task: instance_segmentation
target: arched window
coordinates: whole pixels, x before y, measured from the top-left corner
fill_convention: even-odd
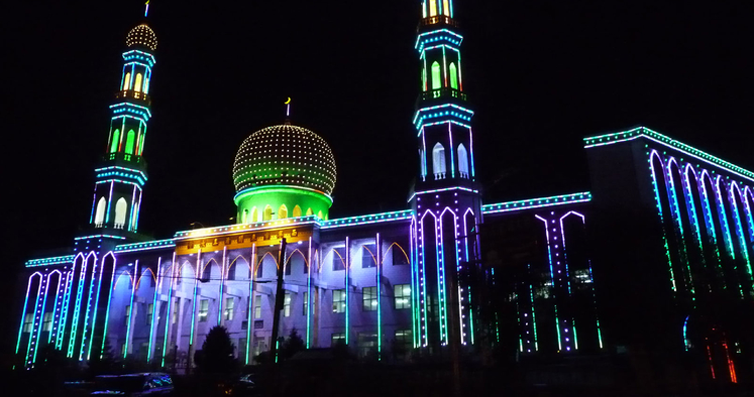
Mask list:
[[[449,1],[450,0],[443,0],[443,14],[447,16],[450,16]]]
[[[127,204],[126,199],[122,197],[116,202],[115,211],[115,216],[114,227],[117,229],[122,229],[124,225],[126,220]]]
[[[123,90],[127,90],[130,89],[130,85],[131,73],[129,72],[127,72],[124,79],[123,86]]]
[[[426,2],[423,1],[422,4],[422,18],[426,18],[427,17]]]
[[[102,227],[105,217],[107,203],[104,197],[101,197],[97,204],[95,215],[95,227]]]
[[[141,92],[142,90],[142,80],[143,78],[141,73],[137,73],[135,77],[134,87],[134,91],[137,92]]]
[[[436,5],[437,0],[429,0],[429,15],[430,17],[438,15],[437,14],[437,3]]]
[[[125,149],[125,152],[129,154],[133,154],[134,147],[135,141],[135,134],[134,130],[129,130],[127,137]]]
[[[302,216],[302,212],[300,206],[296,205],[293,210],[292,217],[300,217]]]
[[[449,72],[448,70],[450,81],[450,87],[454,89],[458,90],[458,79],[456,67],[454,63],[450,63],[449,68]]]
[[[323,219],[323,214],[321,210],[318,212],[318,217],[321,219]]]
[[[272,219],[272,208],[268,205],[267,205],[264,210],[263,215],[263,221],[268,221]]]
[[[458,155],[458,167],[461,177],[468,178],[469,174],[469,169],[468,154],[465,146],[461,143],[458,147],[457,151]]]
[[[278,212],[278,219],[284,219],[288,217],[287,208],[284,204],[280,206]]]
[[[435,175],[435,179],[445,179],[446,168],[445,151],[443,146],[438,142],[434,147],[432,152],[433,156],[433,171]]]
[[[306,212],[306,216],[310,216],[313,215],[313,210],[310,208],[308,208]]]
[[[258,222],[258,211],[256,207],[253,207],[250,220],[249,219],[249,223],[253,223]]]
[[[110,150],[111,153],[116,153],[118,150],[119,143],[120,139],[120,133],[119,129],[116,129],[113,134],[112,139]]]
[[[434,90],[442,88],[441,69],[440,64],[436,61],[432,64],[431,69],[431,77],[432,87],[430,87]]]

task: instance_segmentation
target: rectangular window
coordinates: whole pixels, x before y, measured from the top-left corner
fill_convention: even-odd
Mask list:
[[[284,269],[284,273],[286,276],[291,275],[292,270],[293,266],[294,259],[292,258],[290,258],[287,262]]]
[[[397,244],[392,245],[390,249],[392,253],[392,260],[393,265],[405,265],[409,264],[408,258],[406,253],[401,246]]]
[[[341,332],[342,333],[333,333],[331,336],[331,346],[335,346],[341,343],[345,343],[345,333]]]
[[[333,304],[333,313],[344,313],[346,309],[346,303],[345,305],[346,295],[346,289],[340,289],[338,290],[333,290],[333,298],[332,302]]]
[[[209,311],[209,300],[207,299],[201,299],[200,302],[199,315],[198,313],[199,322],[206,322],[208,317]]]
[[[53,317],[53,313],[51,312],[45,312],[43,318],[43,331],[46,332],[50,332],[52,329]]]
[[[178,298],[174,303],[172,311],[172,318],[171,320],[172,324],[177,324],[179,315],[180,302],[180,298]]]
[[[412,348],[412,342],[413,344],[412,335],[412,331],[409,329],[404,329],[402,330],[396,330],[394,338],[396,343],[395,348],[398,351],[394,352],[399,355],[402,355]]]
[[[345,246],[340,248],[334,248],[332,254],[331,253],[332,259],[332,270],[335,271],[345,270],[345,263],[346,257]]]
[[[234,316],[235,303],[235,299],[232,297],[227,297],[226,299],[224,313],[224,319],[227,321],[233,320]]]
[[[152,324],[153,316],[153,312],[154,304],[150,303],[147,306],[147,312],[146,323],[147,325],[151,325]]]
[[[360,357],[366,357],[372,354],[376,353],[377,343],[377,333],[359,333],[358,338],[358,348]]]
[[[26,333],[30,333],[33,329],[33,324],[34,314],[32,313],[27,313],[24,318],[23,328],[23,332]]]
[[[262,316],[262,295],[256,295],[254,301],[254,318],[259,320]]]
[[[132,306],[128,305],[125,307],[124,326],[128,326],[130,321],[131,311],[131,307]]]
[[[245,359],[246,355],[247,338],[239,338],[238,347],[237,353],[238,351],[237,357],[240,359]]]
[[[377,287],[364,287],[362,291],[362,295],[363,311],[376,311],[378,306]]]
[[[411,306],[410,298],[411,296],[411,289],[410,284],[398,284],[394,286],[394,301],[395,309],[409,309]]]
[[[304,316],[307,315],[308,305],[308,292],[304,292],[303,295],[303,311],[302,313]]]
[[[284,297],[284,304],[283,309],[284,317],[290,317],[291,313],[291,308],[292,296],[290,292],[285,292]]]
[[[362,255],[361,259],[362,263],[362,268],[373,268],[377,266],[375,262],[377,254],[376,249],[376,244],[369,244],[362,247]]]

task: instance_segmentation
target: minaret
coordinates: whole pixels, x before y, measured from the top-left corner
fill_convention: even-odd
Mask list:
[[[481,221],[481,196],[474,169],[474,144],[471,123],[473,114],[463,88],[463,67],[460,47],[463,38],[458,32],[452,0],[421,0],[421,19],[415,46],[419,54],[421,90],[413,122],[417,132],[419,174],[410,199],[416,218],[412,232],[416,248],[414,258],[415,345],[436,350],[453,342],[456,346],[474,344],[473,314],[470,307],[474,295],[469,287],[458,282],[458,274],[468,266],[476,266],[478,247],[476,227]]]
[[[114,103],[110,106],[111,112],[110,127],[102,161],[95,170],[96,175],[94,197],[90,218],[90,225],[96,229],[107,229],[108,234],[113,231],[137,232],[143,188],[147,179],[146,164],[143,156],[148,122],[151,116],[150,107],[150,86],[155,58],[153,54],[157,46],[156,34],[147,24],[143,23],[133,28],[126,37],[127,50],[123,54],[123,68]]]

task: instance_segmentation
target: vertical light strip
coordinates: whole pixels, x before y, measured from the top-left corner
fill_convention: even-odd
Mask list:
[[[256,263],[256,247],[255,243],[252,243],[252,248],[249,263],[250,274],[249,279],[249,296],[248,300],[247,323],[247,336],[246,353],[245,362],[248,366],[250,361],[249,359],[250,347],[253,344],[251,331],[252,327],[252,317],[254,293],[254,283]]]
[[[108,296],[106,315],[104,325],[103,333],[102,344],[100,352],[100,359],[102,359],[104,354],[105,341],[107,337],[107,333],[112,296],[114,293],[115,287],[114,283],[116,270],[116,259],[114,255],[112,255],[113,260],[111,278],[110,286]],[[102,271],[104,272],[104,259]],[[108,256],[106,254],[105,258]]]
[[[475,177],[474,153],[473,136],[472,129],[473,128],[469,127],[470,150],[471,164],[471,173],[472,181]]]
[[[109,221],[110,210],[112,199],[112,195],[113,191],[114,181],[111,181],[111,184],[109,192],[108,199],[107,211],[105,215],[105,225],[102,227],[106,227]]]
[[[98,260],[97,256],[92,252],[87,258],[87,264],[90,257],[94,256],[93,260],[92,277],[90,282],[90,286],[89,293],[87,297],[87,306],[84,318],[84,326],[82,330],[82,338],[80,351],[78,360],[82,362],[85,349],[86,349],[87,343],[91,344],[91,342],[87,342],[87,337],[86,337],[89,325],[89,318],[91,310],[92,297],[95,293],[94,287],[98,268],[97,264]],[[96,313],[96,307],[95,310]]]
[[[414,348],[418,348],[417,339],[417,323],[418,319],[417,312],[417,295],[418,289],[416,285],[417,268],[416,266],[417,262],[414,257],[414,227],[416,219],[412,214],[412,219],[409,228],[409,250],[410,258],[409,260],[411,280],[411,288],[410,292],[411,296],[412,330],[412,345]]]
[[[74,310],[71,327],[71,331],[69,339],[69,343],[66,356],[72,359],[75,345],[76,336],[80,314],[80,306],[86,275],[86,271],[89,255],[86,258],[81,254],[81,263],[79,275],[79,280],[77,287],[76,299],[74,305]],[[74,263],[74,277],[75,275],[75,261]]]
[[[151,362],[153,354],[153,343],[155,339],[155,332],[158,325],[159,319],[157,308],[157,299],[159,291],[159,287],[161,284],[163,276],[162,273],[162,266],[161,261],[162,257],[160,256],[158,259],[157,270],[158,280],[155,280],[154,290],[153,294],[152,311],[152,320],[150,325],[149,346],[148,344],[147,360],[146,358],[147,363]]]
[[[100,267],[98,283],[96,290],[96,295],[94,307],[93,312],[92,327],[88,345],[87,354],[87,360],[91,359],[91,351],[94,340],[96,325],[97,316],[99,304],[99,299],[102,292],[102,278],[105,270],[104,266],[107,255],[112,255],[111,251],[102,258]],[[83,350],[83,343],[82,348]],[[93,277],[94,280],[94,274]],[[103,336],[104,339],[104,333]]]
[[[193,353],[192,349],[194,341],[194,335],[195,321],[197,302],[198,284],[200,275],[199,270],[201,266],[201,255],[202,251],[199,248],[197,255],[196,267],[195,272],[195,282],[193,292],[192,308],[191,323],[189,345],[189,354]]]
[[[172,292],[177,278],[175,274],[176,270],[176,254],[174,250],[172,257],[171,266],[171,271],[172,273],[169,281],[168,288],[167,307],[165,313],[166,318],[164,331],[163,346],[161,357],[161,367],[165,367],[165,358],[167,351],[167,346],[169,331],[169,327],[172,321],[172,314],[171,310],[172,302]]]
[[[222,263],[221,270],[221,281],[219,291],[219,296],[218,315],[217,324],[221,325],[222,321],[223,301],[224,285],[226,277],[226,271],[230,271],[229,268],[226,270],[227,246],[224,246],[223,251]]]
[[[678,232],[677,242],[680,249],[679,254],[681,258],[680,263],[685,264],[687,280],[684,280],[691,294],[692,301],[695,300],[695,293],[692,273],[691,273],[686,245],[685,229],[683,228],[682,215],[680,209],[673,176],[671,163],[676,163],[675,159],[671,157],[665,168],[666,187],[673,220]],[[677,162],[675,168],[679,168]]]
[[[421,255],[422,259],[420,259],[421,270],[421,284],[423,312],[422,317],[422,332],[424,336],[424,346],[426,347],[428,343],[428,326],[426,317],[428,312],[427,311],[427,302],[426,279],[426,264],[425,247],[426,243],[424,240],[424,227],[423,218],[422,216],[421,225]],[[434,215],[428,210],[425,214],[425,217],[428,212],[434,219]]]
[[[451,177],[454,178],[455,176],[455,165],[454,156],[455,148],[453,144],[452,131],[452,123],[448,122],[448,130],[450,147],[449,148],[450,155],[451,171]]]
[[[544,223],[544,228],[545,228],[548,251],[548,258],[550,266],[551,281],[553,288],[553,292],[555,289],[555,282],[553,268],[552,250],[551,245],[549,233],[549,226],[547,220],[539,215],[535,215],[535,217]],[[559,347],[558,352],[562,352],[562,345],[560,327],[560,321],[558,317],[557,303],[553,304],[556,320],[556,327],[558,342]]]
[[[63,348],[65,329],[67,322],[68,312],[70,304],[70,299],[71,291],[73,284],[74,274],[73,267],[75,267],[75,258],[72,269],[66,272],[66,285],[64,293],[64,297],[62,305],[61,322],[58,328],[58,331],[56,335],[56,349],[60,350],[64,349]],[[82,254],[79,253],[77,256]]]
[[[134,265],[134,270],[132,279],[131,294],[129,307],[128,324],[126,324],[126,331],[125,346],[123,354],[124,360],[128,355],[131,326],[136,313],[133,306],[136,289],[138,282],[139,278],[138,265],[139,267],[138,258]]]
[[[345,321],[345,344],[348,345],[350,332],[349,333],[350,325],[350,301],[349,297],[350,293],[349,279],[350,267],[350,252],[349,237],[346,237],[345,242],[345,253],[346,257],[345,266],[345,302],[346,306]]]
[[[48,288],[47,287],[47,278],[40,274],[40,285],[37,296],[37,305],[35,309],[34,320],[34,326],[30,335],[30,341],[29,346],[34,350],[29,364],[33,367],[35,363],[38,350],[39,340],[43,326],[44,311],[46,302]],[[27,360],[30,353],[27,349]],[[42,295],[41,302],[40,301],[40,294]]]
[[[96,193],[98,185],[96,183],[94,189],[93,200],[92,209],[90,215],[90,219],[89,223],[91,224],[94,222],[94,218],[95,208],[97,204],[96,199]]]
[[[670,251],[668,236],[664,221],[665,216],[663,212],[661,198],[659,188],[657,182],[656,171],[654,167],[653,157],[656,156],[660,163],[661,167],[664,165],[659,154],[654,150],[647,153],[650,166],[651,178],[655,194],[655,199],[663,232],[663,240],[666,256],[668,263],[671,282],[673,292],[677,292],[677,288],[674,275],[672,259]]]
[[[308,259],[307,268],[308,266],[307,283],[307,298],[306,325],[306,348],[309,349],[310,347],[311,335],[311,315],[312,293],[311,289],[312,273],[312,240],[312,236],[309,236],[308,247],[308,254],[307,252]]]
[[[538,351],[538,340],[537,331],[536,318],[534,302],[533,289],[532,285],[530,283],[529,287],[530,291],[530,299],[532,304],[531,306],[532,322],[532,326],[534,341],[534,347],[535,351]],[[558,342],[560,347],[560,338],[558,333]]]
[[[442,46],[443,64],[443,83],[444,81],[443,88],[449,87],[448,86],[448,79],[447,66],[446,55],[445,46]],[[438,1],[439,4],[443,3],[440,1]]]
[[[35,272],[34,274],[30,275],[28,281],[27,285],[27,289],[24,302],[23,310],[21,314],[21,318],[18,335],[15,353],[18,354],[20,346],[20,342],[22,337],[23,331],[28,302],[31,285],[34,277],[34,276],[39,273]]]
[[[382,360],[381,359],[382,349],[382,318],[381,313],[382,309],[381,304],[381,296],[382,292],[381,285],[381,277],[382,279],[381,270],[382,266],[381,257],[381,248],[380,235],[378,232],[375,239],[376,245],[377,265],[376,272],[377,284],[376,282],[377,290],[377,345],[378,361]]]
[[[59,296],[61,288],[61,284],[63,280],[63,274],[58,270],[53,270],[48,277],[48,289],[49,287],[49,279],[53,273],[58,273],[58,280],[55,295],[55,299],[53,305],[53,312],[54,316],[52,320],[53,322],[53,326],[48,333],[47,344],[51,343],[52,337],[55,331],[54,325],[57,320],[54,318],[58,316],[57,312],[61,309],[58,306]]]

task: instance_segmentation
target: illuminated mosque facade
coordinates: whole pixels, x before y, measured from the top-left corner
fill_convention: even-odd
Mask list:
[[[142,193],[148,178],[143,150],[151,112],[151,83],[158,38],[146,23],[128,32],[122,72],[102,162],[97,166],[89,230],[76,237],[69,255],[29,260],[15,352],[29,369],[36,364],[39,350],[49,345],[82,362],[102,353],[106,339],[119,356],[165,366],[166,360],[189,366],[211,327],[222,324],[229,330],[239,361],[249,364],[270,348],[279,269],[283,276],[279,336],[287,336],[295,327],[309,348],[346,344],[357,355],[384,360],[408,360],[423,355],[443,354],[456,346],[466,356],[500,345],[513,345],[517,356],[598,354],[622,350],[629,315],[644,311],[642,321],[673,324],[660,330],[666,351],[704,357],[703,367],[715,377],[734,383],[749,367],[752,336],[733,326],[716,309],[721,301],[750,312],[754,291],[750,258],[754,236],[754,173],[644,127],[583,139],[590,170],[591,190],[509,202],[484,204],[474,164],[473,113],[463,88],[462,37],[458,32],[452,0],[422,0],[416,43],[422,89],[413,121],[417,146],[417,179],[404,210],[344,218],[330,217],[337,158],[322,136],[289,122],[256,131],[240,144],[232,172],[237,210],[235,224],[176,232],[172,239],[141,241],[138,232]],[[636,295],[629,301],[616,298],[618,294]],[[654,291],[652,298],[641,299],[647,289]]]

